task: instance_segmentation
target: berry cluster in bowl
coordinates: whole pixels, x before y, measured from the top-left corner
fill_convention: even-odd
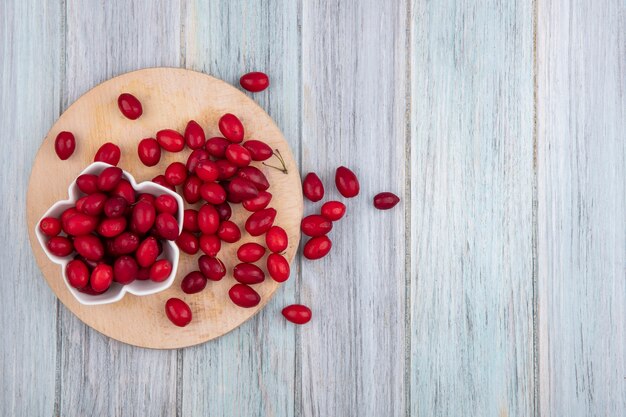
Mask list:
[[[140,296],[158,293],[170,287],[175,278],[179,259],[179,250],[174,241],[181,233],[183,221],[183,202],[180,196],[166,188],[149,181],[138,184],[128,172],[103,162],[95,162],[87,167],[68,188],[68,200],[58,201],[44,214],[36,227],[35,234],[48,258],[62,267],[63,279],[72,295],[82,304],[93,305],[113,303],[121,299],[127,292]]]

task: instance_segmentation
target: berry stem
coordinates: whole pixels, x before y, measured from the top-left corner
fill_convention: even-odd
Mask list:
[[[284,173],[284,174],[288,174],[288,171],[284,160],[278,149],[275,149],[273,153],[274,156],[278,159],[282,166],[282,168],[275,166],[267,164],[265,162],[261,163],[265,166],[275,169]]]

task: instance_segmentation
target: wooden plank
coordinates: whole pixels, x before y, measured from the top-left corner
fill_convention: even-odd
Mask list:
[[[526,416],[534,413],[533,339],[533,32],[531,3],[496,0],[485,2],[448,0],[413,3],[412,74],[412,223],[411,340],[411,415]]]
[[[336,222],[330,234],[333,244],[331,254],[319,261],[303,260],[301,302],[312,307],[314,319],[299,330],[301,365],[301,415],[330,416],[364,415],[373,416],[405,416],[407,403],[405,379],[405,310],[406,304],[405,247],[405,201],[389,212],[377,211],[372,205],[372,197],[380,191],[392,191],[404,198],[407,179],[405,160],[407,67],[406,62],[406,2],[318,0],[303,3],[302,32],[303,150],[302,173],[315,171],[325,183],[326,192],[325,201],[338,198],[347,204],[347,213],[344,220]],[[334,186],[335,169],[342,164],[352,168],[360,178],[361,190],[359,197],[350,200],[341,198]],[[318,212],[322,202],[314,204],[307,202],[304,215]]]
[[[0,101],[3,105],[0,114],[0,124],[4,133],[0,145],[1,165],[0,184],[0,198],[2,202],[2,215],[0,219],[0,228],[5,246],[0,257],[4,271],[0,280],[0,293],[3,297],[0,313],[4,319],[0,341],[0,415],[21,416],[36,416],[53,415],[55,408],[56,329],[57,317],[56,298],[43,279],[30,250],[26,229],[25,212],[25,197],[32,161],[42,139],[60,111],[61,50],[63,37],[62,10],[58,1],[47,2],[46,13],[30,13],[34,9],[41,9],[40,1],[0,1],[0,23],[3,34],[0,38],[0,59],[2,70],[0,81]]]
[[[87,327],[66,309],[62,307],[61,322],[61,376],[60,380],[61,400],[60,415],[174,415],[176,411],[177,352],[140,349],[114,341]],[[82,94],[103,80],[127,71],[149,66],[178,66],[180,53],[180,4],[176,1],[127,2],[123,1],[91,2],[68,0],[66,5],[67,17],[66,90],[64,96],[65,105],[70,104]]]
[[[299,55],[298,2],[283,0],[266,0],[252,3],[243,0],[223,2],[194,1],[186,5],[184,21],[185,31],[184,47],[186,68],[202,71],[236,85],[240,76],[249,71],[258,70],[268,72],[271,82],[270,88],[264,92],[251,95],[273,118],[282,131],[295,155],[299,155]],[[182,415],[241,416],[285,416],[294,414],[295,330],[280,316],[280,309],[294,301],[299,275],[298,267],[294,263],[291,277],[263,310],[239,328],[216,340],[184,351],[182,387]]]
[[[625,70],[626,44],[624,33],[626,25],[626,4],[620,0],[598,2],[549,0],[538,2],[538,157],[538,258],[540,410],[542,416],[584,416],[623,415],[626,408],[626,235],[626,74]]]

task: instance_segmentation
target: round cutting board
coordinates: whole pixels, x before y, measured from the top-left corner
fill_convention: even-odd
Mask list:
[[[198,344],[223,335],[246,321],[265,305],[280,286],[267,275],[264,256],[258,263],[266,272],[266,281],[254,287],[263,299],[257,307],[248,309],[235,306],[228,297],[228,290],[236,282],[231,273],[236,262],[236,249],[240,244],[251,241],[263,243],[263,237],[250,237],[242,227],[248,213],[238,205],[233,205],[233,219],[242,229],[242,239],[234,244],[223,243],[219,256],[229,272],[220,282],[209,281],[205,290],[197,294],[187,295],[180,290],[180,282],[187,273],[197,269],[197,259],[202,253],[193,256],[182,253],[176,280],[169,289],[155,295],[140,297],[128,294],[118,303],[99,306],[82,306],[66,288],[60,267],[47,258],[34,235],[34,229],[41,216],[56,201],[67,198],[67,186],[91,162],[96,151],[104,142],[113,142],[122,149],[122,157],[118,166],[131,173],[139,183],[163,173],[167,165],[175,161],[185,162],[190,152],[188,148],[179,153],[163,152],[160,163],[154,167],[144,167],[137,155],[137,145],[141,139],[154,136],[159,129],[171,128],[183,132],[188,121],[194,119],[204,128],[207,138],[221,135],[217,127],[219,118],[227,112],[237,115],[245,126],[245,139],[260,139],[281,152],[286,163],[288,174],[254,163],[268,178],[273,199],[269,205],[278,211],[275,223],[287,231],[290,243],[285,255],[291,263],[299,243],[299,225],[302,217],[303,203],[299,173],[288,144],[270,116],[243,93],[222,81],[198,72],[169,68],[153,68],[127,73],[104,82],[83,95],[63,113],[48,133],[36,156],[32,170],[27,198],[29,235],[35,257],[49,285],[62,302],[83,322],[104,334],[125,343],[148,348],[178,348]],[[181,298],[189,304],[193,313],[193,321],[184,328],[175,327],[165,316],[164,307],[166,300],[172,297]],[[143,116],[133,121],[125,118],[118,109],[117,98],[123,92],[133,93],[143,104]],[[77,144],[75,153],[66,161],[59,160],[54,151],[54,141],[58,133],[64,130],[74,132]],[[266,163],[280,165],[275,156]],[[199,208],[198,204],[186,207]]]

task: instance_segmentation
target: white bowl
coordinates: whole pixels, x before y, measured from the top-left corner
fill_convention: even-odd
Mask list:
[[[40,221],[35,226],[35,233],[40,244],[46,254],[51,261],[61,266],[61,275],[68,289],[79,302],[84,305],[99,305],[113,303],[122,299],[127,292],[139,296],[151,295],[162,291],[170,287],[175,278],[179,261],[179,250],[174,241],[162,240],[163,252],[158,259],[168,259],[172,264],[172,271],[168,278],[160,283],[149,280],[136,280],[126,286],[114,282],[106,292],[98,295],[90,295],[79,291],[69,284],[65,274],[67,264],[74,258],[75,252],[65,257],[56,256],[49,251],[46,244],[48,239],[39,228]],[[178,204],[177,220],[179,225],[179,234],[182,230],[184,206],[182,198],[176,193],[151,181],[147,181],[137,184],[133,176],[123,170],[123,178],[128,180],[137,193],[147,193],[157,195],[168,194],[175,198]],[[55,203],[41,218],[49,217],[60,218],[61,214],[68,208],[73,207],[82,194],[74,180],[68,188],[68,199]],[[101,162],[95,162],[88,166],[81,174],[98,174],[111,165]]]

